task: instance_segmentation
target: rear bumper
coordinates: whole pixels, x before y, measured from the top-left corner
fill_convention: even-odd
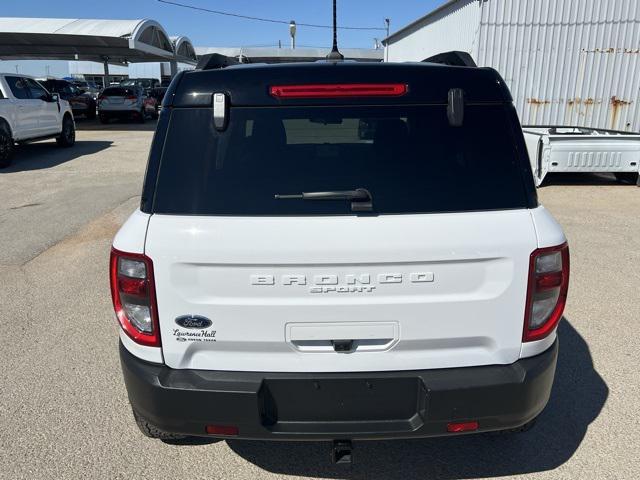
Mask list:
[[[478,421],[480,432],[516,428],[535,418],[544,408],[549,398],[554,376],[558,352],[558,341],[540,355],[505,365],[414,371],[346,373],[282,373],[175,370],[162,365],[150,364],[135,357],[120,344],[121,363],[130,401],[134,409],[164,431],[205,437],[205,425],[238,426],[238,439],[305,440],[411,438],[447,435],[448,422]]]
[[[132,106],[128,107],[122,106],[120,107],[99,107],[98,112],[100,115],[115,116],[121,115],[122,116],[130,115],[139,113],[142,107],[143,106]]]

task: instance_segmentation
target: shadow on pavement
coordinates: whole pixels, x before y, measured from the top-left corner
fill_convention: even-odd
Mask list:
[[[148,118],[144,123],[139,123],[133,120],[127,119],[112,119],[106,124],[102,124],[96,119],[81,119],[76,119],[76,129],[79,131],[155,131],[157,123],[157,120]]]
[[[58,147],[54,140],[16,146],[13,155],[12,164],[8,167],[0,169],[0,174],[24,171],[36,170],[50,168],[75,159],[82,156],[96,153],[109,147],[114,142],[108,141],[83,141],[77,140],[74,146],[67,148]]]
[[[541,188],[554,185],[564,185],[579,186],[583,185],[588,186],[603,186],[610,185],[629,186],[629,184],[619,182],[612,173],[549,173],[545,178]]]
[[[332,464],[330,460],[330,443],[238,441],[227,441],[230,448],[246,460],[270,472],[291,475],[332,478],[385,479],[464,479],[505,476],[552,470],[569,460],[580,445],[586,433],[588,425],[600,414],[608,396],[609,388],[594,368],[588,345],[568,321],[564,320],[559,327],[560,349],[555,381],[550,400],[533,429],[525,433],[504,435],[476,435],[418,440],[359,442],[354,443],[354,463],[350,468]]]
[[[184,439],[160,440],[164,443],[170,445],[175,445],[183,447],[186,446],[199,446],[213,444],[218,443],[222,441],[222,439],[211,438],[203,437],[188,437]]]

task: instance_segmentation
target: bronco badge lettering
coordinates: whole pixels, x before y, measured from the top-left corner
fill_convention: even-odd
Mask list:
[[[380,284],[393,284],[410,283],[414,284],[434,282],[435,276],[433,272],[414,272],[407,274],[395,272],[388,273],[381,273],[373,276],[369,273],[353,274],[344,275],[344,279],[339,274],[319,274],[308,277],[302,274],[283,274],[279,276],[268,274],[254,274],[250,276],[250,285],[272,286],[278,285],[285,286],[308,286],[309,293],[372,293]]]

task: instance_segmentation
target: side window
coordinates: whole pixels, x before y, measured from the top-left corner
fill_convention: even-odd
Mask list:
[[[40,84],[33,80],[28,78],[25,78],[28,88],[30,92],[31,98],[36,99],[45,99],[47,95],[47,92]]]
[[[27,85],[24,78],[20,77],[10,76],[6,76],[5,78],[8,85],[14,97],[18,99],[29,99],[30,97]]]

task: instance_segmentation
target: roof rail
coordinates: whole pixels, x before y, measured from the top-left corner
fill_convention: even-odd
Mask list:
[[[435,63],[453,66],[458,66],[477,67],[477,65],[469,53],[460,51],[450,51],[446,52],[440,53],[422,60],[422,62]]]
[[[219,69],[227,67],[232,65],[236,65],[240,63],[237,59],[216,53],[207,54],[200,57],[196,66],[196,70],[202,70]]]

